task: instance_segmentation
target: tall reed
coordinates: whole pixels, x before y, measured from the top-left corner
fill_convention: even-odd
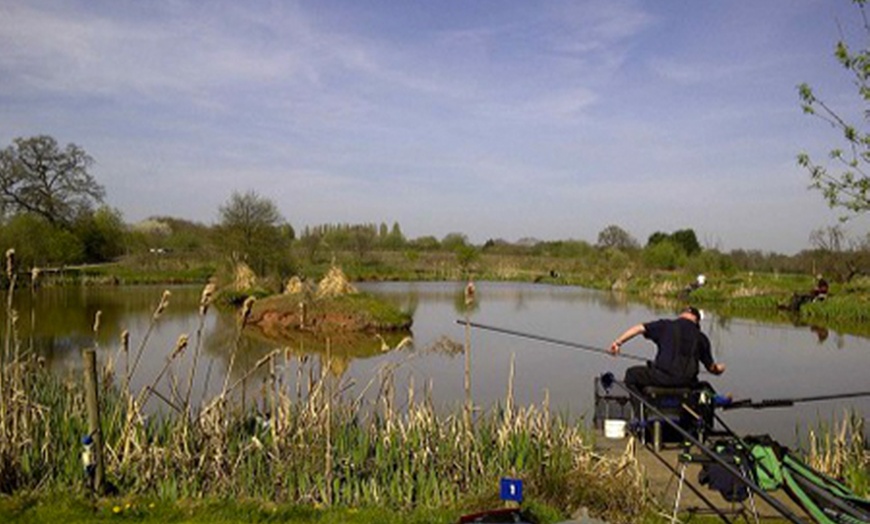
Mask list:
[[[459,506],[492,496],[502,475],[524,478],[528,495],[560,506],[567,512],[584,505],[619,520],[638,515],[644,508],[639,472],[594,453],[590,436],[582,421],[573,423],[550,413],[549,405],[515,407],[512,389],[514,365],[504,405],[480,412],[471,425],[466,421],[466,405],[445,414],[437,410],[429,387],[417,392],[413,381],[408,386],[405,409],[397,408],[396,364],[385,366],[373,381],[377,399],[348,398],[349,384],[332,383],[329,358],[294,357],[291,348],[275,348],[250,368],[225,376],[220,392],[197,407],[191,405],[192,378],[175,379],[190,341],[182,334],[175,346],[164,349],[164,367],[140,390],[134,392],[131,379],[146,345],[142,340],[131,359],[129,336],[125,331],[114,360],[124,359],[123,374],[116,382],[112,359],[107,360],[103,376],[103,429],[107,478],[123,493],[156,496],[171,500],[187,497],[251,497],[310,505],[385,506],[396,508]],[[1,371],[4,437],[0,443],[0,492],[84,490],[80,437],[88,431],[80,377],[56,377],[32,355],[22,360],[4,360]],[[257,370],[268,369],[263,387],[245,410],[238,401],[239,393]],[[159,417],[144,410],[151,395],[175,408]],[[165,293],[153,314],[149,334],[170,302]],[[241,337],[234,337],[227,352],[236,355]],[[204,317],[208,311],[205,298],[199,312]],[[193,359],[200,344],[198,330]],[[243,308],[239,326],[246,321]],[[150,355],[161,349],[148,348]]]

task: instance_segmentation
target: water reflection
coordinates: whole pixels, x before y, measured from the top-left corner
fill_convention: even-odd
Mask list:
[[[51,288],[21,292],[14,303],[19,316],[17,334],[21,351],[34,351],[61,373],[79,369],[81,348],[97,347],[102,361],[112,358],[119,378],[132,356],[142,350],[142,360],[131,380],[134,389],[148,385],[163,368],[181,333],[190,335],[190,347],[177,360],[170,375],[183,385],[193,374],[193,399],[208,398],[223,388],[231,357],[235,353],[230,381],[244,380],[243,390],[256,394],[268,378],[268,365],[250,372],[262,357],[277,349],[282,384],[292,388],[327,365],[329,373],[343,384],[348,396],[377,400],[378,388],[370,386],[389,369],[396,384],[399,405],[406,400],[411,382],[417,387],[416,399],[429,395],[437,408],[452,409],[463,405],[464,328],[455,321],[468,317],[475,322],[603,348],[628,325],[674,314],[679,306],[669,301],[645,304],[630,301],[623,295],[543,284],[477,283],[473,310],[465,311],[464,282],[446,283],[362,283],[358,287],[378,295],[415,315],[410,342],[401,343],[407,334],[382,333],[324,338],[308,335],[274,339],[249,328],[242,332],[234,312],[212,309],[204,319],[197,314],[201,287],[171,287],[170,305],[155,323],[153,318],[163,287]],[[727,373],[710,381],[722,392],[755,399],[811,396],[866,389],[866,368],[870,353],[865,339],[807,325],[777,324],[722,317],[712,313],[701,324],[710,338],[716,360],[727,364]],[[511,357],[515,355],[514,399],[521,404],[541,404],[547,397],[553,410],[578,416],[592,415],[593,378],[608,370],[620,377],[631,362],[562,346],[476,330],[471,333],[474,403],[484,408],[506,400]],[[850,408],[866,413],[870,405],[867,398],[805,405],[789,409],[732,411],[723,414],[737,431],[770,433],[791,444],[795,428],[837,415]],[[652,357],[655,346],[639,338],[627,344],[626,352]],[[130,331],[129,357],[122,352],[121,332]],[[165,381],[157,386],[162,395],[171,395],[170,383]],[[102,312],[99,332],[92,331],[95,312]],[[151,399],[158,410],[162,402]]]

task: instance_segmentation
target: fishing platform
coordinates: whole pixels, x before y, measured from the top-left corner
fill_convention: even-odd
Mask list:
[[[633,453],[659,500],[671,507],[672,521],[676,523],[681,515],[714,514],[726,523],[741,521],[758,523],[765,518],[778,517],[794,523],[815,522],[821,524],[853,524],[870,522],[870,500],[860,497],[839,481],[813,469],[788,449],[768,436],[739,436],[715,412],[720,409],[782,407],[808,399],[780,399],[755,403],[750,401],[734,402],[718,395],[705,383],[692,388],[646,388],[639,394],[613,378],[612,373],[595,378],[595,427],[604,432],[605,438],[598,442],[599,447],[611,453],[624,453],[639,449],[647,452]],[[615,431],[613,427],[623,427],[625,432]]]

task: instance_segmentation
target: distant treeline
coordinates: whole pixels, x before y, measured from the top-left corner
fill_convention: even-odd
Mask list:
[[[0,153],[0,249],[16,260],[15,267],[27,270],[127,261],[130,268],[154,266],[154,259],[173,257],[184,271],[196,265],[233,267],[243,261],[261,276],[284,278],[331,260],[363,268],[365,274],[378,279],[378,270],[388,269],[390,278],[434,277],[475,273],[476,263],[486,257],[486,267],[508,275],[514,268],[557,271],[546,261],[493,261],[493,257],[533,257],[571,259],[572,269],[579,268],[611,281],[625,273],[666,270],[701,271],[727,274],[736,271],[823,273],[831,280],[847,281],[866,273],[870,263],[870,239],[848,239],[838,226],[819,229],[809,236],[811,248],[794,255],[739,249],[725,253],[714,247],[702,247],[692,229],[653,233],[643,245],[619,225],[609,225],[600,232],[595,243],[579,240],[541,241],[527,238],[514,242],[493,238],[475,246],[463,232],[452,232],[439,239],[431,235],[408,240],[398,223],[328,224],[304,227],[300,234],[284,219],[274,201],[253,191],[233,193],[218,209],[219,219],[213,226],[174,217],[155,217],[133,224],[125,223],[121,212],[104,204],[105,189],[87,172],[94,161],[82,148],[72,143],[62,148],[53,137],[43,135],[17,139]],[[378,258],[390,260],[378,267]],[[384,252],[403,255],[385,257]]]
[[[642,246],[617,226],[610,226],[600,233],[597,243],[574,239],[545,241],[528,238],[513,242],[501,239],[490,239],[479,245],[472,244],[464,233],[453,232],[441,238],[430,236],[407,239],[399,224],[326,224],[304,227],[299,234],[284,222],[247,227],[224,223],[209,225],[173,217],[153,217],[135,224],[125,224],[118,212],[103,207],[74,221],[71,225],[54,224],[32,213],[21,213],[8,217],[0,223],[0,247],[5,251],[14,247],[18,268],[59,267],[127,260],[138,261],[144,265],[159,258],[186,258],[192,263],[199,261],[247,261],[260,275],[273,274],[284,276],[298,272],[306,266],[340,258],[343,262],[374,263],[385,253],[401,254],[400,260],[414,261],[424,253],[441,253],[458,266],[471,272],[480,257],[539,257],[545,259],[572,259],[592,267],[606,267],[615,272],[627,269],[727,273],[743,271],[797,273],[823,272],[833,280],[847,281],[870,268],[870,250],[867,243],[824,243],[792,255],[741,249],[724,252],[714,248],[701,248],[691,228],[671,233],[655,232]]]

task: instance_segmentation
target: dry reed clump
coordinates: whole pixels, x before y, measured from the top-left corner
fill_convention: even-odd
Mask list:
[[[236,262],[233,273],[233,289],[240,291],[249,290],[255,288],[257,285],[257,277],[254,271],[244,262]]]
[[[356,288],[351,284],[342,270],[336,266],[332,266],[329,271],[319,283],[317,287],[316,298],[331,298],[348,294],[354,294],[358,292]]]
[[[764,289],[754,286],[746,286],[742,285],[731,293],[731,298],[746,298],[765,295],[766,293]]]
[[[284,294],[306,294],[311,291],[310,286],[307,281],[305,281],[298,276],[294,276],[289,279],[288,280],[284,287]]]
[[[658,296],[671,296],[678,292],[680,288],[678,284],[672,281],[664,281],[662,282],[656,283],[651,286],[649,291],[651,295]]]
[[[809,447],[806,457],[807,465],[833,478],[850,480],[849,484],[861,495],[866,495],[870,490],[870,456],[865,439],[865,430],[864,417],[854,413],[846,413],[839,423],[835,421],[830,428],[821,426],[808,432]]]

